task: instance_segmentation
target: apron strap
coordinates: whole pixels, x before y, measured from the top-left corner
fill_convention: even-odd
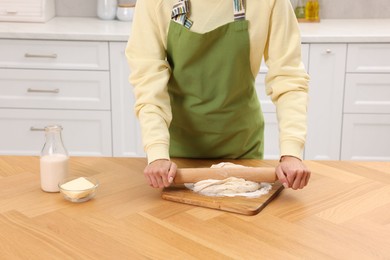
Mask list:
[[[235,22],[237,20],[244,20],[245,18],[245,8],[244,4],[245,4],[244,0],[233,0],[234,18]]]
[[[188,17],[190,13],[190,5],[189,0],[179,0],[179,2],[174,5],[172,10],[171,17],[171,18],[173,21],[182,25],[188,29],[192,26],[193,22]]]
[[[190,29],[193,23],[193,21],[188,18],[190,14],[190,4],[189,0],[179,0],[178,3],[174,4],[172,10],[171,14],[171,18],[173,21],[182,25],[188,29]],[[244,20],[245,18],[245,8],[244,4],[245,4],[244,0],[233,0],[234,18],[235,22],[237,20]]]

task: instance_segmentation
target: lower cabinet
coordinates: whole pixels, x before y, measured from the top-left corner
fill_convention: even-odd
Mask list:
[[[305,148],[304,158],[307,160],[340,160],[340,150],[342,122],[343,101],[345,68],[347,44],[310,44],[309,65],[310,83],[308,113],[308,130]]]
[[[278,160],[280,156],[279,147],[279,134],[278,125],[275,106],[265,92],[265,74],[266,73],[262,72],[257,75],[255,84],[257,95],[259,99],[264,118],[265,127],[264,130],[264,159],[274,160]],[[264,63],[261,65],[265,67]]]
[[[62,125],[63,129],[62,135],[64,143],[71,156],[112,156],[111,129],[111,118],[110,111],[88,111],[66,110],[51,110],[29,109],[0,109],[0,120],[1,130],[0,141],[1,145],[0,154],[5,155],[39,155],[45,141],[44,127],[53,124],[58,124]]]
[[[376,161],[390,161],[390,140],[389,136],[390,132],[390,114],[345,114],[343,122],[342,141],[341,160],[353,160]]]
[[[0,155],[38,155],[44,143],[44,126],[51,124],[60,124],[64,127],[63,138],[70,155],[85,156],[144,157],[140,126],[134,112],[134,102],[133,88],[128,81],[130,72],[125,54],[126,42],[95,42],[0,40],[0,51],[7,60],[0,62]],[[390,160],[390,107],[389,103],[390,85],[390,44],[344,44],[340,43],[320,44],[302,44],[302,59],[311,77],[309,93],[308,120],[308,131],[304,156],[305,160]],[[279,159],[279,133],[275,107],[265,92],[264,80],[268,69],[263,62],[260,73],[256,76],[256,90],[261,104],[265,122],[265,144],[264,159]],[[18,57],[25,57],[21,61]],[[42,46],[48,46],[45,50]]]
[[[390,44],[386,43],[370,44],[349,44],[348,47],[346,73],[344,105],[341,150],[341,160],[347,160],[384,161],[390,161],[390,140],[389,136],[390,130]]]
[[[110,84],[109,53],[108,42],[96,41],[75,41],[0,39],[0,155],[39,155],[45,141],[44,127],[48,125],[59,124],[63,126],[63,139],[70,156],[112,156],[111,104],[110,95]]]
[[[143,148],[140,127],[134,111],[135,97],[134,99],[133,89],[128,80],[130,71],[125,54],[126,42],[111,42],[110,47],[111,83],[111,102],[113,138],[113,156],[118,157],[144,157],[145,155]]]
[[[276,113],[263,113],[265,125],[264,134],[264,159],[269,160],[279,160],[280,156],[279,143],[279,136],[278,123],[276,115]]]
[[[264,159],[271,160],[279,160],[280,156],[279,141],[279,131],[277,118],[275,105],[274,105],[269,96],[266,95],[265,84],[265,80],[266,74],[268,70],[264,62],[261,65],[260,73],[257,75],[255,83],[256,90],[261,106],[264,118],[265,125],[264,134]],[[309,49],[309,44],[302,44],[301,48],[302,54],[302,61],[306,68],[308,67]]]

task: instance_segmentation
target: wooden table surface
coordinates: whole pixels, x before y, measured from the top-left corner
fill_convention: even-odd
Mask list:
[[[390,259],[389,241],[390,237],[390,162],[360,162],[306,161],[307,166],[313,171],[310,185],[301,191],[285,190],[261,212],[253,217],[161,200],[161,191],[147,186],[142,173],[146,162],[144,158],[108,158],[72,157],[70,163],[71,176],[94,176],[100,181],[101,185],[95,198],[88,202],[76,204],[65,201],[60,193],[44,193],[39,186],[39,157],[0,156],[0,259],[303,259]],[[219,161],[191,160],[174,160],[182,167],[207,167]],[[276,166],[276,161],[238,161],[233,162],[250,166]]]

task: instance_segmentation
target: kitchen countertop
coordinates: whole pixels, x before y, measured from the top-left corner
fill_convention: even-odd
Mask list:
[[[80,40],[103,41],[126,41],[131,33],[131,22],[122,22],[117,20],[111,21],[104,21],[97,18],[79,17],[56,17],[46,23],[26,23],[0,22],[0,38],[17,39],[33,39],[56,40]],[[301,23],[300,25],[303,43],[342,43],[347,42],[356,43],[360,42],[365,43],[390,42],[390,19],[324,19],[319,23]]]
[[[45,193],[39,189],[39,158],[32,156],[0,156],[0,250],[3,259],[167,259],[174,257],[178,259],[261,259],[390,259],[387,240],[390,235],[390,162],[305,161],[313,173],[309,186],[299,191],[283,190],[279,196],[257,215],[247,216],[173,202],[160,199],[161,191],[147,186],[142,173],[147,161],[143,158],[70,157],[70,171],[73,176],[94,176],[101,182],[96,198],[84,203],[74,204],[64,200],[59,193]],[[174,159],[180,167],[208,167],[217,161]],[[238,160],[234,163],[254,166],[275,166],[277,161]]]

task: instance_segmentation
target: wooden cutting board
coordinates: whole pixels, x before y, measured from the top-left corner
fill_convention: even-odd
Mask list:
[[[254,215],[258,213],[275,198],[284,188],[282,184],[277,180],[273,185],[269,193],[258,198],[234,197],[223,197],[205,196],[194,192],[188,189],[183,186],[177,187],[172,187],[164,188],[162,192],[162,198],[166,200],[209,208],[215,209],[247,215]]]

